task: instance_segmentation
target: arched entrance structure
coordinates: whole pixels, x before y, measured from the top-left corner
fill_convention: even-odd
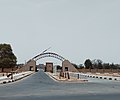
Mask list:
[[[70,62],[60,55],[56,53],[50,52],[44,52],[46,53],[41,53],[29,60],[20,70],[29,71],[36,71],[36,61],[38,61],[38,60],[43,58],[50,57],[55,58],[61,61],[62,63],[62,69],[63,73],[65,71],[72,71],[76,72],[77,70]]]
[[[56,53],[50,52],[45,52],[47,53],[42,53],[32,58],[32,59],[36,61],[40,59],[48,57],[52,57],[57,59],[63,62],[65,59],[65,58],[61,56]]]

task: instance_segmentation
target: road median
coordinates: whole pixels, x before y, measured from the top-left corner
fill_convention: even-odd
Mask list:
[[[46,72],[47,75],[55,81],[60,82],[64,82],[77,83],[84,83],[89,81],[85,79],[79,79],[72,77],[70,77],[70,79],[62,77],[61,77],[57,74],[55,75],[54,73]]]
[[[5,76],[0,77],[0,84],[4,84],[14,82],[22,79],[26,77],[31,75],[32,74],[34,73],[31,71],[25,71],[27,72],[15,73],[11,76],[13,77],[9,77]]]

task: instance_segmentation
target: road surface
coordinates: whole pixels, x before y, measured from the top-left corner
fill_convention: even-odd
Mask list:
[[[90,81],[87,83],[63,83],[57,82],[53,80],[48,76],[41,70],[40,71],[22,80],[18,81],[17,82],[3,85],[0,85],[0,100],[102,100],[100,99],[107,100],[119,100],[120,98],[120,81],[110,81],[104,80],[104,81],[96,79],[87,79]]]

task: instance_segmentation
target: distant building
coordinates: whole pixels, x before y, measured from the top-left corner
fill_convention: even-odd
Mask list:
[[[53,63],[51,62],[46,62],[45,71],[45,72],[49,72],[53,73]]]

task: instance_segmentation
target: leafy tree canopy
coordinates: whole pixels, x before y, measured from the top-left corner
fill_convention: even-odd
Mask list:
[[[86,59],[86,61],[84,63],[86,69],[92,68],[92,63],[90,59]]]
[[[16,65],[17,59],[13,52],[11,47],[10,44],[0,44],[0,67],[3,68],[7,68],[14,67]]]

